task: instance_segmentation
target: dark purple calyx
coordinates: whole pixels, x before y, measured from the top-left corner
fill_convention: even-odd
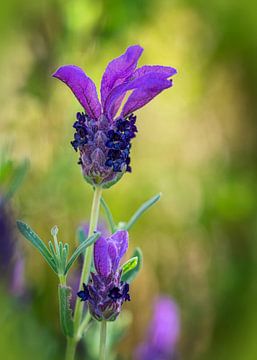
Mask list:
[[[113,182],[125,172],[131,172],[130,161],[131,140],[136,136],[137,129],[135,123],[137,118],[133,114],[125,118],[120,118],[110,123],[105,116],[101,116],[98,120],[93,119],[83,113],[77,113],[77,120],[73,126],[76,131],[74,135],[74,139],[71,143],[74,149],[80,152],[80,158],[78,163],[82,166],[83,173],[85,177],[90,183],[99,185]]]

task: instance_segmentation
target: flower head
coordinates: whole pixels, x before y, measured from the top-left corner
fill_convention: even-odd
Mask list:
[[[166,297],[160,297],[156,302],[154,308],[154,314],[148,330],[147,338],[145,342],[139,346],[137,350],[136,357],[137,360],[149,360],[153,359],[158,360],[172,360],[176,358],[176,345],[179,337],[180,331],[180,320],[177,305],[170,298]]]
[[[79,291],[78,294],[82,301],[87,301],[92,316],[99,321],[104,320],[114,321],[120,313],[123,301],[130,301],[129,288],[129,284],[122,282],[121,279],[122,272],[120,268],[120,262],[127,250],[128,246],[128,235],[127,231],[119,230],[109,237],[108,238],[100,237],[96,242],[94,246],[94,264],[96,272],[92,272],[90,278],[88,285],[83,284],[83,290]]]
[[[124,54],[109,63],[103,75],[101,83],[101,104],[98,98],[96,87],[94,83],[80,67],[72,65],[66,65],[59,68],[53,75],[68,85],[85,111],[77,113],[77,118],[73,126],[75,130],[74,139],[71,143],[74,149],[80,152],[79,162],[86,180],[93,185],[102,185],[107,187],[119,180],[126,171],[131,172],[130,159],[131,140],[136,136],[136,117],[132,113],[144,106],[162,91],[172,86],[171,76],[176,75],[176,69],[166,66],[143,66],[136,69],[138,61],[143,51],[139,45],[129,46]],[[125,103],[121,108],[123,100],[128,92],[131,92]]]

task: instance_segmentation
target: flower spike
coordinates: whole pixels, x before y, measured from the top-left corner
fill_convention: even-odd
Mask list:
[[[128,235],[127,231],[121,230],[116,232],[108,238],[100,237],[96,242],[94,246],[94,263],[96,272],[92,272],[90,278],[88,285],[83,284],[83,290],[79,291],[77,294],[81,301],[87,301],[91,315],[97,320],[101,321],[104,320],[112,321],[116,319],[120,312],[124,301],[130,301],[129,288],[129,284],[121,279],[123,270],[120,266],[120,262],[128,247]]]
[[[101,103],[99,102],[95,84],[85,73],[82,69],[74,65],[66,65],[59,68],[53,75],[67,85],[72,91],[85,111],[77,113],[77,118],[73,126],[75,130],[74,139],[70,142],[73,147],[80,155],[78,163],[81,167],[85,179],[94,186],[110,187],[122,177],[125,172],[131,172],[130,157],[131,141],[137,134],[136,117],[133,113],[144,106],[165,89],[170,88],[173,84],[170,78],[177,73],[175,68],[157,65],[152,66],[148,65],[136,69],[138,61],[144,49],[138,45],[134,45],[127,48],[124,54],[110,62],[107,66],[101,81]],[[128,91],[132,91],[123,107],[121,108],[122,103]]]

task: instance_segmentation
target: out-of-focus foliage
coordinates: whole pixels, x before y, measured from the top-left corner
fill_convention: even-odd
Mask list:
[[[138,114],[139,133],[133,144],[132,164],[133,172],[112,189],[105,191],[104,196],[114,214],[116,223],[130,218],[136,207],[158,191],[164,192],[161,201],[141,218],[130,232],[131,250],[139,244],[144,253],[144,269],[132,286],[132,302],[127,306],[133,312],[133,323],[129,334],[117,349],[121,357],[130,359],[135,347],[144,337],[144,331],[151,316],[151,304],[159,292],[172,295],[180,306],[182,317],[182,335],[179,348],[182,359],[199,360],[254,360],[257,356],[256,334],[257,326],[256,298],[257,246],[256,240],[257,230],[256,107],[255,103],[257,74],[256,69],[257,5],[250,0],[237,2],[221,0],[215,2],[154,0],[113,1],[69,0],[26,1],[11,0],[0,4],[0,70],[1,86],[0,90],[1,148],[11,147],[15,160],[29,158],[31,163],[29,175],[12,202],[17,218],[25,219],[46,240],[52,226],[57,223],[61,240],[75,247],[75,233],[77,226],[88,218],[92,193],[91,189],[84,183],[76,162],[77,158],[69,143],[72,138],[72,124],[80,107],[68,90],[49,76],[63,63],[73,63],[83,67],[98,84],[107,61],[120,54],[130,44],[139,43],[145,48],[142,63],[172,65],[180,71],[174,80],[174,88],[162,94]],[[5,316],[0,334],[0,357],[7,359],[28,358],[57,359],[64,344],[58,323],[57,282],[36,252],[22,241],[22,248],[26,255],[26,281],[31,292],[29,302],[22,304],[27,309],[21,313],[19,301],[13,304],[4,286],[0,293],[0,300]]]

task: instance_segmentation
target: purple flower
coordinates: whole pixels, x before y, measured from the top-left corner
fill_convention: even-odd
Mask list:
[[[99,100],[95,84],[79,67],[72,65],[66,65],[59,68],[53,75],[68,85],[84,109],[84,113],[77,113],[77,119],[73,126],[75,130],[74,139],[71,143],[74,149],[80,152],[79,163],[82,167],[83,175],[88,182],[94,185],[98,184],[107,187],[119,180],[126,171],[131,172],[130,159],[131,140],[136,136],[137,129],[135,123],[137,118],[132,113],[144,106],[162,91],[172,86],[172,81],[170,77],[176,74],[176,69],[166,66],[143,66],[136,69],[138,61],[143,51],[139,45],[129,46],[124,54],[109,63],[103,75],[101,83],[101,104]],[[131,92],[125,103],[121,108],[122,102],[129,91]]]
[[[104,320],[112,321],[116,319],[120,312],[124,301],[130,301],[129,288],[129,284],[122,282],[121,277],[122,272],[120,268],[120,262],[127,250],[128,246],[128,232],[120,230],[116,232],[108,238],[100,237],[96,242],[94,246],[94,263],[96,272],[92,273],[88,285],[83,284],[83,290],[79,291],[78,294],[82,301],[87,301],[91,315],[99,321]]]
[[[68,279],[68,285],[71,287],[72,291],[72,297],[70,302],[72,310],[73,308],[74,310],[78,290],[79,288],[80,282],[80,278],[83,262],[83,256],[81,255],[78,260],[78,267],[73,270],[70,274],[69,278]],[[109,233],[108,231],[106,222],[102,219],[100,217],[100,219],[97,226],[97,231],[99,231],[104,237],[108,237]],[[80,225],[80,226],[83,230],[85,235],[85,238],[87,238],[89,233],[89,224],[90,223],[86,222]]]
[[[18,298],[24,295],[26,288],[25,284],[24,267],[24,260],[20,250],[18,246],[17,236],[15,231],[13,215],[11,207],[8,203],[3,200],[5,198],[0,195],[0,241],[1,245],[0,256],[0,271],[3,276],[1,276],[1,280],[5,280],[12,295]]]
[[[153,359],[158,360],[172,360],[176,358],[176,345],[179,337],[180,331],[180,319],[177,306],[170,298],[166,297],[160,297],[156,302],[154,308],[154,314],[148,332],[146,341],[138,347],[136,354],[136,360],[151,360]]]

